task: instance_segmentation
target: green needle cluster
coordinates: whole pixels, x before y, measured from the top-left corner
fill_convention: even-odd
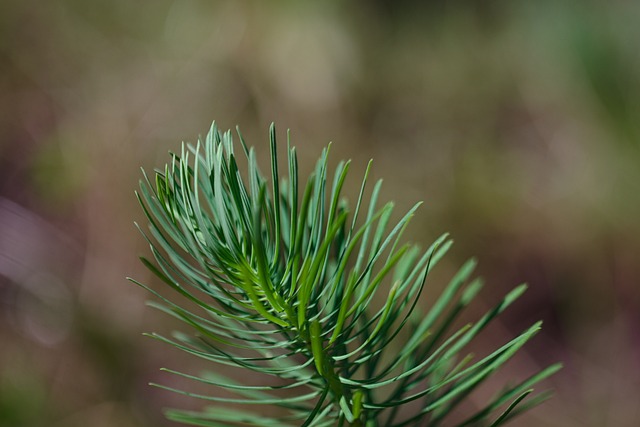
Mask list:
[[[286,177],[281,177],[274,125],[270,130],[271,172],[265,176],[260,172],[254,148],[249,148],[238,130],[236,144],[230,131],[221,133],[214,123],[205,139],[194,146],[183,144],[180,154],[172,154],[170,163],[150,177],[145,173],[137,196],[150,225],[144,233],[154,259],[141,258],[144,264],[174,292],[168,297],[136,281],[158,297],[154,305],[188,324],[191,334],[177,333],[170,339],[156,334],[149,335],[213,364],[211,371],[196,375],[170,370],[166,371],[212,387],[210,396],[159,385],[176,392],[218,403],[199,412],[169,410],[166,415],[173,420],[197,426],[436,426],[445,423],[467,397],[521,348],[541,328],[538,322],[504,345],[478,360],[464,350],[469,343],[525,290],[524,284],[516,288],[476,322],[454,330],[457,318],[474,299],[483,283],[472,276],[476,261],[466,262],[425,314],[420,312],[425,300],[434,301],[425,292],[427,276],[452,245],[446,234],[437,239],[425,252],[401,239],[417,204],[396,223],[392,223],[392,202],[379,207],[380,180],[368,192],[369,163],[353,210],[341,195],[351,163],[340,162],[331,177],[328,170],[329,146],[325,149],[306,183],[299,180],[296,151],[287,140]],[[547,392],[533,396],[531,386],[560,369],[556,364],[496,394],[494,398],[456,425],[499,425],[548,397]],[[264,405],[275,407],[268,411],[259,410]]]

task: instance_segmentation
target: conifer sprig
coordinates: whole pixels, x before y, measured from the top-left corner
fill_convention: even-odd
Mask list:
[[[238,130],[239,149],[229,130],[222,135],[214,123],[205,139],[194,146],[183,144],[180,154],[171,154],[171,163],[142,180],[138,197],[149,224],[144,232],[154,258],[141,261],[174,292],[169,297],[131,279],[157,296],[155,306],[184,322],[192,333],[176,333],[170,338],[151,333],[152,337],[212,363],[212,370],[196,375],[166,369],[168,373],[211,386],[211,394],[204,395],[157,386],[218,404],[197,412],[171,410],[166,413],[169,419],[198,426],[384,426],[439,425],[479,386],[515,354],[541,328],[538,322],[492,353],[476,360],[464,351],[468,344],[525,290],[525,284],[514,289],[482,318],[455,331],[450,328],[482,288],[482,281],[473,278],[474,259],[464,264],[426,314],[419,312],[423,301],[434,298],[425,291],[427,276],[453,243],[445,233],[424,252],[402,240],[403,232],[418,206],[414,206],[395,224],[391,224],[393,203],[377,207],[382,182],[378,181],[368,195],[369,163],[353,210],[341,195],[351,162],[340,162],[330,179],[327,146],[306,183],[299,180],[296,151],[287,141],[286,178],[281,177],[274,125],[270,130],[271,163],[268,178],[259,171],[254,148],[249,148]],[[459,425],[499,425],[546,398],[545,393],[530,398],[533,385],[560,369],[554,365],[517,384],[506,388]],[[279,408],[277,416],[265,416],[259,409],[264,404]],[[241,172],[239,164],[246,164],[246,172]]]

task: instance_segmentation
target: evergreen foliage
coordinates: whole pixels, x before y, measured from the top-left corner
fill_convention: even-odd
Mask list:
[[[464,349],[497,316],[525,291],[525,285],[518,286],[479,320],[455,330],[456,320],[481,290],[481,280],[473,277],[474,259],[464,264],[425,314],[419,310],[430,297],[425,294],[426,278],[453,243],[445,233],[425,251],[402,241],[402,234],[418,206],[412,208],[395,224],[391,224],[393,203],[378,207],[381,182],[376,183],[368,197],[369,163],[353,211],[341,196],[350,162],[339,163],[331,179],[328,169],[329,146],[325,149],[306,183],[299,181],[296,149],[287,144],[286,179],[281,177],[274,126],[270,130],[271,166],[267,179],[259,170],[254,149],[248,147],[238,130],[239,148],[229,131],[221,134],[214,123],[206,138],[193,146],[183,144],[181,154],[172,154],[171,162],[151,177],[144,174],[138,198],[150,225],[144,233],[154,259],[141,258],[144,264],[174,292],[167,297],[132,279],[156,295],[159,302],[152,304],[184,322],[193,333],[176,333],[171,338],[150,334],[155,338],[214,364],[211,371],[196,375],[170,370],[166,371],[213,387],[211,396],[161,387],[218,404],[199,412],[171,410],[166,413],[171,420],[198,426],[439,426],[479,386],[515,354],[541,328],[538,322],[478,361]],[[507,386],[485,405],[455,425],[499,425],[548,397],[547,393],[531,396],[533,385],[560,369],[555,364],[514,385]],[[276,415],[267,416],[259,410],[262,405],[274,405]],[[244,372],[242,381],[230,366]],[[246,164],[246,173],[241,172],[239,163]]]

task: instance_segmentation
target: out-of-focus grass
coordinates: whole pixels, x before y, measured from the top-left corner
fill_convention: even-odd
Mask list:
[[[512,333],[540,316],[546,321],[543,331],[512,371],[532,371],[535,366],[562,359],[567,367],[549,382],[558,396],[517,424],[536,426],[638,426],[640,281],[640,96],[639,5],[634,2],[426,2],[370,2],[122,1],[118,0],[41,2],[11,0],[0,3],[0,315],[0,426],[164,426],[158,408],[168,405],[200,405],[145,386],[158,377],[158,367],[181,364],[186,359],[138,336],[144,330],[170,329],[176,325],[142,307],[147,295],[123,281],[126,275],[149,279],[134,257],[146,249],[130,222],[141,219],[133,194],[140,164],[148,169],[165,162],[167,150],[206,131],[213,118],[224,128],[239,124],[250,142],[264,148],[268,123],[291,128],[305,174],[327,139],[334,138],[333,159],[352,157],[357,170],[374,157],[374,175],[385,178],[385,195],[407,208],[414,200],[427,200],[413,225],[411,239],[427,242],[442,231],[451,230],[458,244],[449,269],[475,254],[495,296],[520,281],[530,282],[531,290],[487,341]]]

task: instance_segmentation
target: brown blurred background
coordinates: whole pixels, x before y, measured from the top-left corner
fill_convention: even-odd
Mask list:
[[[350,195],[357,196],[358,176],[373,157],[375,177],[385,177],[384,198],[394,198],[402,211],[418,200],[427,201],[413,220],[410,238],[426,246],[442,232],[450,231],[457,242],[437,277],[444,279],[468,257],[476,255],[488,284],[477,307],[486,308],[517,283],[528,281],[531,290],[507,312],[494,334],[513,335],[541,317],[545,328],[508,369],[509,375],[525,375],[551,362],[562,360],[566,368],[545,384],[556,389],[556,398],[513,424],[525,426],[640,426],[640,101],[640,1],[327,1],[252,1],[3,0],[0,9],[0,427],[168,426],[160,411],[164,406],[199,407],[203,405],[148,386],[149,381],[165,381],[159,367],[181,368],[193,362],[191,357],[141,336],[141,331],[167,331],[180,326],[143,305],[149,294],[125,281],[125,275],[155,284],[136,259],[148,250],[131,222],[143,219],[133,194],[143,166],[147,171],[164,164],[182,140],[195,141],[215,119],[224,130],[239,125],[250,144],[266,155],[268,125],[275,120],[282,140],[288,127],[299,150],[302,173],[308,174],[323,145],[333,139],[332,160],[354,159]]]

